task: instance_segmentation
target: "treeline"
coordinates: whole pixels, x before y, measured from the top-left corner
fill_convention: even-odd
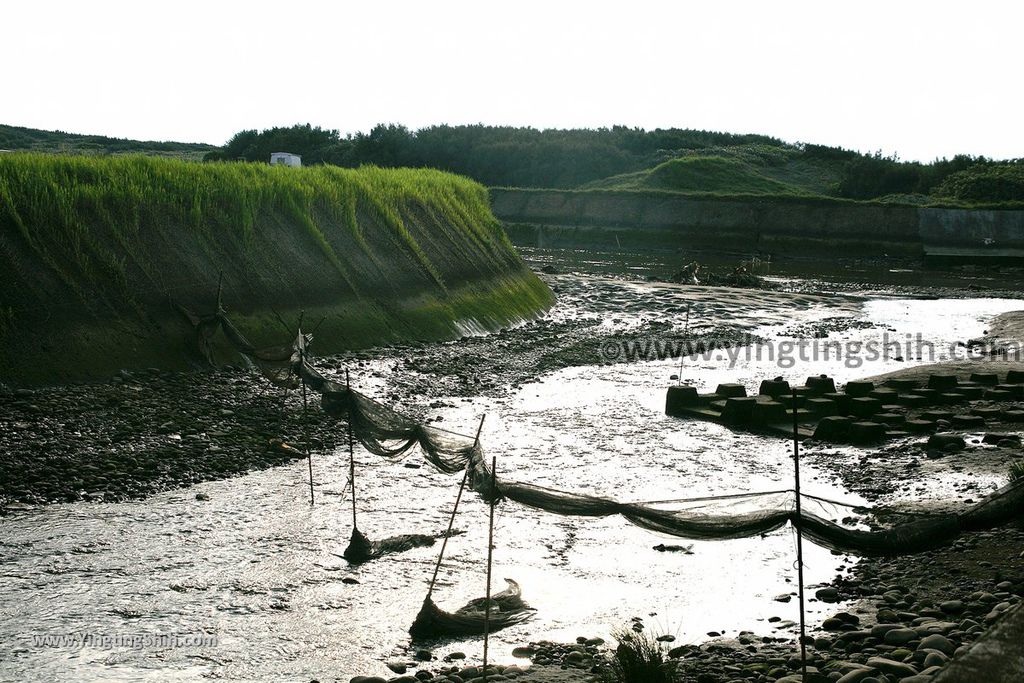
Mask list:
[[[413,131],[401,125],[378,125],[369,132],[343,136],[335,131],[307,125],[258,131],[241,131],[230,139],[222,150],[206,156],[210,160],[231,160],[268,161],[272,152],[287,151],[301,155],[304,163],[327,163],[343,166],[363,165],[430,167],[462,174],[490,186],[570,188],[613,175],[641,170],[653,164],[658,153],[667,150],[686,150],[757,143],[783,145],[780,140],[764,136],[675,129],[647,131],[621,126],[598,129],[544,130],[476,125],[462,126],[437,125]]]
[[[916,162],[901,162],[894,157],[884,157],[877,153],[873,155],[860,155],[847,161],[844,166],[842,179],[836,187],[836,196],[858,199],[870,199],[895,195],[922,195],[973,203],[1024,202],[1024,159],[997,161],[980,156],[957,155],[950,159],[943,158],[927,164]]]
[[[1018,161],[998,162],[981,157],[961,155],[928,163],[904,162],[896,158],[812,144],[790,144],[772,137],[677,129],[646,130],[621,126],[597,129],[544,130],[477,125],[459,126],[437,125],[413,131],[401,125],[379,124],[367,133],[343,134],[307,124],[261,131],[247,130],[235,134],[222,149],[207,154],[206,160],[268,161],[272,152],[285,151],[302,155],[304,164],[329,164],[348,167],[370,164],[386,167],[432,167],[468,176],[486,185],[569,189],[609,177],[644,170],[675,156],[693,155],[695,151],[728,148],[755,150],[762,157],[774,147],[788,163],[827,166],[838,180],[829,189],[827,195],[860,200],[907,196],[939,197],[974,202],[1024,201],[1024,166]]]

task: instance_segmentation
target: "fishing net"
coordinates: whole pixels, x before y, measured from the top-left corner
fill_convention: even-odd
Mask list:
[[[321,406],[326,413],[349,420],[355,438],[371,453],[395,461],[416,449],[441,473],[458,473],[468,468],[468,486],[489,502],[505,498],[535,509],[561,515],[591,517],[619,515],[634,525],[659,533],[687,539],[722,540],[762,535],[789,524],[799,527],[806,537],[831,550],[863,556],[911,554],[946,544],[963,532],[991,528],[1024,514],[1024,482],[1013,483],[959,514],[919,515],[910,520],[887,525],[876,512],[803,494],[798,513],[795,492],[791,490],[670,501],[625,503],[599,496],[569,492],[493,477],[477,439],[427,425],[326,377],[309,364],[304,350],[308,339],[300,333],[288,354],[283,346],[273,353],[258,354],[223,317],[222,328],[240,351],[269,362],[286,363],[293,376],[321,394]]]
[[[726,540],[766,534],[789,524],[800,527],[805,536],[825,548],[859,556],[912,554],[947,544],[965,530],[992,528],[1024,513],[1024,485],[1009,485],[961,514],[918,515],[913,519],[888,525],[865,508],[803,495],[798,514],[795,491],[788,490],[670,501],[626,503],[599,496],[564,491],[493,477],[481,446],[471,437],[426,426],[355,391],[335,384],[332,391],[323,395],[324,409],[336,415],[351,415],[354,434],[369,452],[392,459],[403,457],[416,446],[436,469],[450,474],[469,467],[469,487],[489,502],[506,498],[523,505],[559,515],[593,517],[619,515],[631,523],[654,532],[687,539]]]
[[[183,317],[193,330],[193,342],[195,346],[195,352],[209,364],[213,366],[212,339],[220,325],[219,316],[215,314],[202,316],[196,314],[180,304],[174,302],[173,306]]]
[[[445,637],[474,636],[503,629],[529,619],[535,611],[522,600],[520,586],[515,581],[506,578],[507,588],[491,597],[489,618],[486,612],[488,601],[484,598],[476,598],[454,612],[447,612],[439,608],[428,594],[409,631],[412,638],[421,640]]]
[[[306,346],[311,340],[311,336],[299,331],[293,343],[256,349],[230,321],[225,315],[218,315],[220,326],[229,342],[236,350],[247,359],[276,387],[290,389],[298,388],[301,382],[297,368],[306,354]]]
[[[355,565],[364,563],[390,553],[400,553],[418,547],[430,547],[437,541],[435,536],[419,534],[407,534],[395,536],[378,541],[371,541],[357,528],[353,528],[351,539],[342,556],[350,563]]]

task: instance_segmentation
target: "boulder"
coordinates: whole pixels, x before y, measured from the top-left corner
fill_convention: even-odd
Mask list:
[[[927,443],[926,448],[930,450],[948,451],[952,449],[961,450],[966,447],[966,443],[964,439],[961,435],[948,433],[937,433],[930,436]]]
[[[917,675],[918,671],[911,665],[881,657],[871,657],[866,661],[867,666],[872,667],[885,674],[897,677],[896,679]]]
[[[918,634],[913,629],[905,628],[899,628],[890,630],[886,632],[883,639],[886,644],[893,645],[903,645],[917,638]]]

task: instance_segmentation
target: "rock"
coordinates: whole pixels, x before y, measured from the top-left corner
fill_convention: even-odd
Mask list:
[[[386,664],[387,668],[395,673],[400,674],[405,674],[407,670],[406,664],[399,662],[390,662]]]
[[[903,645],[917,638],[918,634],[913,629],[905,628],[897,628],[886,632],[883,639],[886,644],[895,645]]]
[[[895,661],[882,657],[871,657],[866,662],[867,666],[877,669],[883,673],[901,678],[915,675],[919,672],[915,668],[907,664]]]
[[[521,646],[513,649],[512,654],[513,657],[522,658],[529,658],[533,656],[537,651],[535,647],[531,646]]]
[[[834,603],[835,602],[839,602],[840,596],[837,589],[830,587],[825,587],[827,588],[818,589],[815,593],[816,598],[824,602]]]
[[[775,597],[774,600],[780,602],[786,603],[790,602],[792,598],[792,594],[780,594]]]
[[[953,642],[944,636],[936,633],[926,636],[922,639],[918,649],[930,649],[937,650],[948,656],[952,656],[957,648]]]
[[[831,617],[824,620],[821,625],[822,629],[826,631],[840,631],[846,626],[845,622],[835,617]]]
[[[940,652],[930,652],[923,661],[923,667],[927,669],[933,666],[942,666],[949,661],[949,657]]]
[[[195,496],[195,500],[198,501],[209,501],[210,499],[208,495],[209,494],[201,493],[197,493]]]
[[[958,600],[948,600],[950,601],[945,601],[939,604],[939,608],[944,612],[948,614],[959,614],[964,611],[964,605],[962,601]]]
[[[891,630],[904,628],[901,624],[887,623],[879,623],[872,627],[870,631],[872,637],[878,638],[882,638]]]
[[[927,442],[927,449],[949,452],[953,452],[962,450],[967,447],[964,439],[961,435],[948,433],[938,433],[930,436]]]
[[[432,652],[428,650],[424,649],[418,649],[415,654],[415,658],[420,661],[430,661],[434,658]]]
[[[838,679],[836,683],[860,683],[873,674],[874,670],[870,668],[861,668],[850,671]]]

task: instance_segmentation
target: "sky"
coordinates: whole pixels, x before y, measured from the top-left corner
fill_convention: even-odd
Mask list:
[[[8,0],[0,9],[0,123],[136,139],[223,143],[237,131],[307,123],[346,132],[367,131],[377,123],[401,123],[413,129],[434,124],[486,124],[557,128],[626,125],[649,129],[674,127],[772,135],[790,142],[811,142],[923,161],[963,153],[999,158],[1024,158],[1021,28],[1024,2],[813,1],[591,2],[518,0],[514,2],[394,1],[353,2],[193,0],[76,1]]]

